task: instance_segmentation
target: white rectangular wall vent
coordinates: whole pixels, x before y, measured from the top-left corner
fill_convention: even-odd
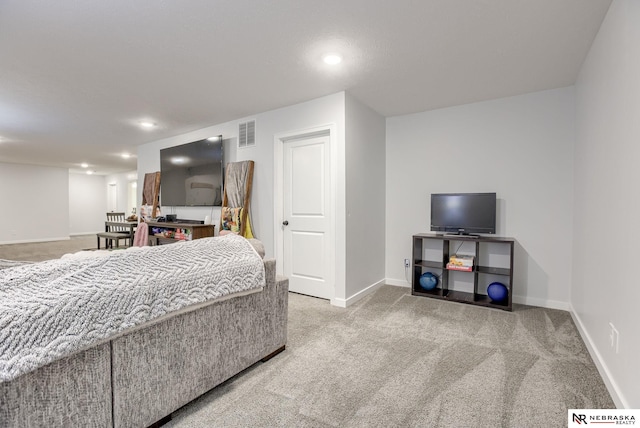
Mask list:
[[[238,147],[243,148],[253,146],[255,145],[255,120],[249,121],[244,123],[240,123],[239,128]]]

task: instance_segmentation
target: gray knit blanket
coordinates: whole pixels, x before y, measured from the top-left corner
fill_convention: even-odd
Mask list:
[[[169,245],[114,251],[105,257],[59,259],[9,268],[0,270],[0,383],[8,381],[63,357],[88,348],[130,329],[183,308],[235,293],[265,286],[265,274],[263,261],[248,241],[236,235],[228,235],[223,237],[201,239]]]

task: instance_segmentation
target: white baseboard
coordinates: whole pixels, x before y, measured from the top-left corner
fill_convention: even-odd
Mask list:
[[[330,303],[334,306],[345,308],[356,302],[360,300],[366,296],[372,293],[383,285],[385,284],[385,280],[383,279],[369,286],[355,294],[346,299],[336,298],[331,299]]]
[[[561,310],[570,311],[570,306],[568,302],[559,301],[522,296],[514,295],[513,300],[514,303],[522,304],[530,306],[534,306]]]
[[[613,379],[608,369],[590,336],[584,326],[584,325],[571,304],[569,304],[569,311],[581,337],[587,348],[589,353],[597,368],[617,408],[622,409],[630,409],[629,404],[620,391],[616,383]]]
[[[384,280],[386,284],[390,285],[403,287],[410,288],[411,284],[405,280],[403,279],[399,279],[387,278]]]
[[[104,232],[104,230],[102,230],[98,231],[82,232],[70,233],[70,236],[78,236],[91,235],[95,235],[98,233]]]
[[[0,242],[0,245],[13,244],[34,243],[60,241],[70,240],[69,236],[65,237],[55,237],[43,239],[43,238],[36,239],[20,240],[8,241],[4,241]]]

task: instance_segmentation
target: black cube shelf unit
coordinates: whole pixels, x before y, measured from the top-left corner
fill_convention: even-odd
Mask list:
[[[512,311],[514,246],[515,241],[511,238],[482,236],[476,237],[461,235],[450,235],[421,233],[413,236],[412,273],[412,295],[428,297],[483,306]],[[451,243],[459,245],[467,242],[475,243],[475,259],[473,269],[469,272],[457,271],[456,275],[473,276],[473,291],[461,291],[450,289],[450,270],[446,268],[451,252]],[[507,287],[508,295],[506,300],[498,302],[493,301],[484,293],[492,278],[496,278]],[[430,270],[437,275],[441,273],[438,285],[432,290],[426,290],[420,286],[419,281],[421,274]],[[487,248],[494,243],[503,257],[499,267],[489,260],[490,252]],[[427,259],[423,259],[425,252],[425,241],[441,241],[440,249],[431,248],[432,256]]]

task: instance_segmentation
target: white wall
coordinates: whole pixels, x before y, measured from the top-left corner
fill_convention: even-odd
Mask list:
[[[0,198],[3,202],[0,211],[0,221],[11,226],[0,229],[0,244],[27,242],[38,242],[69,239],[69,235],[92,234],[103,230],[106,210],[106,198],[107,177],[75,173],[69,173],[68,169],[30,165],[0,163]],[[108,177],[123,185],[122,195],[118,199],[118,206],[124,210],[127,206],[126,195],[126,177],[135,172],[113,175]]]
[[[385,260],[385,131],[386,122],[385,118],[361,103],[348,93],[345,100],[346,182],[346,286],[344,299],[353,299],[365,290],[374,289],[376,284],[383,283],[385,276],[384,264]]]
[[[81,173],[69,173],[69,184],[68,188],[69,200],[69,231],[70,235],[90,234],[104,231],[105,214],[107,209],[106,194],[106,180],[105,176],[93,175],[89,175]]]
[[[108,186],[115,184],[116,188],[116,212],[123,212],[127,215],[131,214],[131,208],[129,202],[129,183],[132,181],[136,181],[138,177],[137,171],[130,171],[128,172],[108,175],[104,177],[104,182],[102,192],[104,198],[108,191]],[[103,219],[107,210],[103,210],[101,215]],[[140,186],[140,201],[141,199],[142,189]],[[105,202],[105,208],[106,206],[106,200]]]
[[[387,185],[386,222],[386,275],[390,283],[406,285],[403,259],[411,259],[412,234],[430,231],[430,194],[453,192],[496,192],[498,199],[497,235],[513,237],[517,240],[514,280],[514,302],[568,309],[571,259],[573,198],[574,88],[564,88],[387,119],[386,162]]]
[[[69,175],[67,169],[51,167],[17,164],[0,163],[0,222],[3,226],[0,230],[0,244],[61,240],[69,238]]]
[[[640,168],[640,13],[640,3],[636,0],[614,0],[584,63],[576,87],[577,121],[577,139],[575,155],[575,201],[574,262],[571,304],[588,343],[605,373],[605,379],[614,390],[614,399],[619,407],[640,408],[640,368],[638,364],[640,352],[640,312],[638,308],[640,293],[637,264],[634,260],[640,238]],[[614,352],[609,343],[609,323],[613,323],[619,334],[619,352]]]
[[[190,142],[216,135],[223,135],[225,163],[244,160],[255,160],[255,166],[251,204],[252,224],[256,237],[264,242],[267,257],[275,257],[274,226],[274,136],[281,133],[306,129],[328,124],[335,124],[338,131],[336,150],[341,152],[339,158],[344,159],[344,93],[338,93],[326,97],[232,121],[140,146],[138,150],[138,187],[142,188],[145,173],[159,171],[160,167],[159,149]],[[202,220],[207,215],[211,215],[218,234],[220,209],[197,207],[163,207],[164,214],[175,212],[179,218]],[[256,146],[247,148],[237,149],[238,124],[251,119],[256,119]],[[345,223],[344,190],[338,195],[337,220],[338,236],[342,241],[341,246],[344,252],[344,233]],[[344,160],[338,167],[338,188],[344,189]],[[344,289],[344,258],[338,260],[341,266],[335,266],[343,273],[336,272]]]

